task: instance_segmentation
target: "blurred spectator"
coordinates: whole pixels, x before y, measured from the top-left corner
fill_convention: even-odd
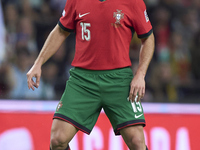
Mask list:
[[[55,83],[57,82],[57,78],[56,78],[58,73],[58,69],[55,63],[50,63],[52,62],[44,64],[42,72],[43,72],[42,75],[43,83],[42,87],[41,87],[43,91],[43,96],[42,94],[43,99],[53,100],[58,99],[57,95],[59,94],[57,93],[56,92],[54,88]],[[61,96],[60,94],[59,96]]]
[[[187,82],[190,82],[190,62],[191,58],[189,50],[188,51],[187,47],[184,47],[184,43],[182,37],[179,33],[173,32],[172,32],[170,36],[169,42],[167,46],[168,47],[163,48],[158,55],[159,59],[159,61],[163,62],[167,62],[170,63],[170,64],[174,78],[176,78],[178,82],[179,82],[183,84]]]
[[[40,51],[47,37],[54,26],[56,25],[61,14],[60,12],[58,15],[58,12],[54,10],[50,7],[50,5],[47,1],[43,1],[45,2],[41,3],[41,6],[39,10],[37,10],[37,12],[39,15],[39,17],[38,18],[34,20],[34,23],[36,31],[35,33],[36,37],[37,45],[39,49],[38,50]],[[64,6],[63,7],[64,9]]]
[[[161,62],[161,63],[154,65],[154,67],[151,73],[151,80],[149,81],[149,85],[153,94],[154,100],[156,102],[177,102],[178,98],[177,87],[175,80],[173,77],[172,70],[169,62]]]
[[[168,38],[169,40],[170,30],[170,14],[169,10],[168,10],[164,7],[159,7],[155,12],[155,17],[154,15],[156,23],[154,27],[154,31],[155,29],[154,33],[156,38],[156,44],[157,50],[159,53],[162,49],[163,48],[167,46]]]
[[[54,63],[54,67],[55,66],[57,70],[56,69],[56,73],[53,79],[54,79],[54,83],[53,84],[55,88],[55,90],[57,94],[57,98],[60,98],[65,88],[66,82],[68,78],[68,76],[66,72],[65,71],[67,67],[67,61],[69,60],[67,56],[67,50],[66,43],[63,43],[59,49],[53,56],[49,61],[53,66]]]
[[[16,46],[26,47],[33,53],[38,53],[38,50],[35,38],[35,30],[33,24],[30,19],[26,17],[22,17],[19,22],[17,38],[17,44]]]
[[[6,62],[3,62],[0,67],[0,99],[5,99],[9,98],[10,91],[13,86],[14,81],[15,79],[13,78],[11,70],[9,64],[5,63]]]
[[[40,9],[41,6],[44,1],[45,0],[29,0],[29,3],[31,7],[32,8],[37,10]]]
[[[53,8],[57,10],[61,13],[63,10],[63,6],[65,6],[66,0],[50,0],[50,3]]]
[[[14,54],[15,56],[13,49],[14,51],[17,41],[17,30],[19,18],[19,13],[18,9],[16,5],[11,3],[8,3],[5,7],[4,11],[5,16],[5,20],[6,32],[7,33],[6,36],[6,40],[7,44],[6,49],[7,47],[6,52],[6,56],[7,58],[5,59],[10,60],[13,56]]]
[[[20,47],[16,49],[16,57],[13,65],[12,63],[10,67],[11,70],[13,79],[15,79],[13,85],[13,86],[10,92],[10,98],[15,99],[33,98],[39,98],[40,93],[41,95],[41,90],[36,89],[36,90],[34,93],[28,90],[28,89],[26,86],[27,83],[26,78],[26,73],[28,70],[30,66],[30,53],[27,49],[26,47]]]
[[[27,87],[27,83],[26,74],[30,67],[32,62],[31,55],[30,51],[25,47],[17,47],[16,52],[16,54],[15,63],[10,66],[12,78],[15,79],[13,82],[12,88],[10,92],[10,98],[15,99],[50,99],[54,98],[54,92],[52,88],[49,88],[52,86],[45,86],[45,84],[41,78],[40,85],[40,87],[34,91],[28,89]],[[50,96],[47,95],[51,94],[50,95]],[[49,89],[46,89],[47,88]]]
[[[175,32],[172,32],[170,36],[169,41],[166,47],[160,50],[158,54],[158,59],[160,63],[157,68],[153,73],[152,77],[155,78],[151,83],[153,90],[154,88],[155,95],[156,95],[164,98],[159,98],[162,99],[166,99],[163,97],[167,97],[169,101],[178,101],[179,99],[179,94],[181,87],[189,86],[192,82],[191,73],[191,67],[190,69],[191,63],[191,56],[189,51],[186,46],[185,48],[183,43],[182,37],[179,33]],[[153,76],[158,73],[158,77]],[[159,79],[159,83],[156,83],[156,79],[158,81]],[[163,95],[161,91],[165,91]]]
[[[1,0],[0,3],[0,66],[2,62],[5,58],[5,30],[4,21],[2,8],[1,4]]]
[[[192,73],[194,77],[194,80],[195,78],[198,82],[199,84],[200,82],[200,29],[199,32],[196,33],[192,41],[191,52],[191,63]]]
[[[179,32],[181,34],[184,45],[184,47],[190,48],[189,47],[191,40],[196,32],[200,29],[199,24],[200,23],[199,18],[199,13],[197,9],[190,8],[186,8],[188,9],[185,9],[185,13],[181,15],[180,19],[175,21],[173,25],[173,29],[177,32]]]

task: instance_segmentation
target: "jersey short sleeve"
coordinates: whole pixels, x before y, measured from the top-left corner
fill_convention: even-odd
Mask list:
[[[76,0],[67,0],[64,10],[63,10],[61,18],[60,18],[58,23],[60,27],[64,30],[69,32],[73,32],[75,28],[75,4]]]
[[[147,16],[146,6],[143,0],[135,0],[135,4],[133,9],[134,13],[132,14],[134,14],[133,19],[133,27],[137,34],[139,38],[145,38],[149,36],[153,31],[152,30],[152,26],[149,19],[148,14]]]

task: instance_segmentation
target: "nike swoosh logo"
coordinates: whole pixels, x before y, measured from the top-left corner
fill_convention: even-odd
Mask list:
[[[144,114],[136,115],[135,113],[135,118],[138,118],[142,116]]]
[[[83,17],[84,16],[89,14],[90,12],[82,14],[79,13],[79,18]]]

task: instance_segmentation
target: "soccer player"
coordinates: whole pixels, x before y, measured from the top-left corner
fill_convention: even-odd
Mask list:
[[[79,130],[89,134],[94,126],[101,110],[103,108],[112,125],[116,135],[121,135],[130,150],[147,150],[144,137],[143,128],[145,125],[145,120],[142,107],[140,100],[145,94],[145,76],[154,51],[154,37],[151,24],[147,15],[145,3],[141,0],[67,0],[63,13],[58,23],[48,37],[39,55],[34,64],[27,74],[28,89],[38,88],[41,74],[41,66],[56,52],[63,42],[71,32],[76,32],[76,42],[75,55],[72,64],[74,68],[70,70],[70,77],[66,84],[66,88],[58,105],[54,114],[51,132],[51,142],[50,144],[51,150],[68,150],[70,149],[68,144],[77,132]],[[139,65],[136,73],[134,76],[130,67],[131,63],[129,56],[129,47],[134,31],[141,40],[141,46],[139,58]],[[36,77],[36,82],[33,81],[32,77]]]

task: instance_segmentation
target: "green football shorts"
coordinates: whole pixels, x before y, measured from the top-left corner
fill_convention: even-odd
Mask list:
[[[142,106],[140,102],[136,102],[132,103],[126,99],[129,97],[130,83],[133,77],[132,71],[130,67],[122,68],[118,69],[101,71],[87,70],[76,67],[70,70],[70,77],[66,84],[66,88],[58,105],[55,113],[53,118],[60,119],[65,121],[71,124],[80,130],[90,135],[90,133],[94,126],[102,109],[103,108],[112,125],[113,128],[116,135],[120,135],[119,134],[120,129],[130,126],[140,124],[145,126],[145,121]]]

